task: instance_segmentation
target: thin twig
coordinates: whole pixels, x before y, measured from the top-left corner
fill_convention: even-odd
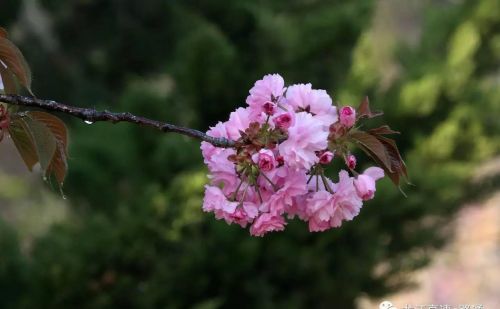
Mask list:
[[[166,133],[171,132],[180,134],[195,138],[209,143],[217,147],[229,148],[235,146],[235,142],[225,138],[218,138],[212,137],[200,131],[193,129],[175,125],[134,115],[128,112],[120,113],[111,112],[106,110],[100,111],[94,109],[88,108],[75,107],[54,101],[16,95],[6,95],[0,94],[0,103],[4,103],[13,105],[29,107],[34,107],[54,112],[60,112],[80,119],[89,123],[100,122],[110,122],[114,123],[123,122],[127,122],[147,127],[151,127]]]

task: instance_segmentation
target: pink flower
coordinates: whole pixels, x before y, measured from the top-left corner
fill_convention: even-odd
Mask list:
[[[309,229],[311,232],[316,231],[323,231],[330,228],[330,220],[334,213],[333,195],[326,191],[319,191],[312,194],[307,200],[307,209],[306,211],[309,217]]]
[[[286,131],[292,124],[293,118],[291,114],[287,112],[288,113],[284,113],[274,118],[273,121],[276,126],[277,127],[281,129]]]
[[[349,168],[350,169],[354,169],[356,167],[357,161],[355,156],[351,154],[352,155],[348,155],[346,159],[346,164]]]
[[[339,174],[339,182],[335,186],[333,203],[334,201],[334,213],[330,221],[330,225],[333,227],[337,227],[341,226],[342,221],[346,220],[349,221],[359,214],[359,212],[362,206],[362,200],[358,196],[355,189],[353,184],[353,180],[345,170],[342,170]]]
[[[211,136],[212,137],[219,137],[228,138],[226,127],[222,122],[218,122],[216,126],[215,127],[211,127],[209,131],[207,131],[207,135]],[[202,142],[201,145],[202,154],[205,160],[205,164],[207,161],[216,151],[217,153],[217,148],[211,144],[206,142]]]
[[[227,224],[230,224],[235,223],[239,225],[243,228],[247,226],[247,224],[252,222],[252,217],[251,219],[245,210],[240,207],[240,208],[235,209],[235,211],[231,213],[221,211],[217,211],[216,214],[216,219],[224,219]]]
[[[251,110],[253,115],[260,114],[264,111],[263,107],[266,102],[275,100],[279,98],[283,95],[284,91],[284,81],[282,77],[278,74],[271,74],[263,76],[263,79],[257,81],[254,86],[250,90],[250,95],[247,97],[246,102],[249,106]]]
[[[340,171],[338,184],[324,177],[321,167],[311,170],[315,164],[329,164],[334,157],[334,152],[328,150],[328,143],[344,136],[356,122],[356,111],[350,106],[345,107],[338,113],[329,95],[323,90],[312,89],[311,83],[290,86],[284,98],[284,81],[278,74],[268,75],[256,82],[247,99],[248,107],[235,109],[230,115],[228,122],[219,122],[206,133],[210,136],[230,139],[238,142],[236,147],[228,148],[216,147],[206,142],[201,143],[202,154],[209,171],[210,184],[206,186],[203,207],[204,212],[213,212],[216,218],[231,224],[235,223],[243,227],[250,225],[250,235],[261,236],[270,231],[281,231],[286,227],[285,216],[290,219],[296,216],[308,223],[310,232],[322,231],[339,226],[345,221],[353,219],[360,211],[363,201],[374,197],[376,181],[384,176],[383,169],[372,167],[354,179],[345,171]],[[356,158],[348,152],[345,157],[345,164],[352,169],[356,168]],[[242,132],[246,132],[245,138],[241,140]],[[252,123],[260,124],[254,127]]]
[[[286,103],[291,106],[296,112],[305,111],[311,113],[317,120],[321,121],[324,125],[329,126],[338,120],[337,110],[335,106],[333,106],[331,97],[327,93],[325,90],[313,90],[311,84],[299,84],[288,87],[286,95]]]
[[[262,236],[268,232],[275,231],[280,231],[284,230],[286,223],[283,217],[277,215],[273,215],[269,213],[264,213],[259,216],[254,222],[250,228],[250,234],[254,236]]]
[[[277,162],[276,161],[274,157],[274,155],[272,151],[267,149],[263,149],[256,153],[252,156],[252,160],[256,163],[257,163],[261,171],[267,172],[273,170],[275,167]]]
[[[214,186],[206,186],[203,208],[204,212],[214,212],[216,219],[224,219],[227,224],[236,223],[243,227],[252,222],[254,218],[258,216],[258,208],[255,203],[248,201],[241,203],[233,201],[229,201],[220,189]]]
[[[292,206],[293,202],[293,198],[307,193],[307,178],[304,171],[296,171],[289,169],[283,177],[277,175],[271,178],[280,189],[273,193],[260,207],[260,211],[265,212],[269,212],[280,215],[284,213],[287,208]]]
[[[257,217],[259,213],[258,206],[256,203],[250,202],[243,202],[243,209],[248,217],[248,218],[253,219]]]
[[[218,186],[223,185],[222,190],[225,194],[229,194],[234,191],[237,185],[240,181],[238,175],[236,174],[235,167],[234,163],[228,160],[229,155],[235,154],[235,151],[232,149],[227,149],[217,148],[217,151],[210,157],[205,160],[211,174],[209,177],[211,180],[211,184]]]
[[[350,106],[344,106],[340,111],[340,123],[346,127],[349,128],[353,126],[356,120],[356,112],[354,108]]]
[[[237,202],[230,202],[219,188],[214,186],[210,186],[206,185],[205,188],[205,195],[203,205],[203,210],[206,212],[212,212],[221,211],[225,213],[234,213],[238,204]]]
[[[324,164],[324,165],[329,164],[332,160],[334,156],[334,154],[330,151],[324,151],[319,157],[319,163]]]
[[[316,151],[320,151],[327,148],[328,129],[324,127],[322,123],[314,119],[312,115],[305,112],[301,112],[297,114],[296,113],[295,122],[288,130],[288,139],[279,145],[279,151],[288,166],[297,169],[304,169],[308,170],[311,166],[319,161],[319,159],[316,155]]]
[[[235,150],[231,149],[218,148],[207,142],[202,142],[201,147],[203,158],[211,173],[209,176],[213,185],[223,185],[222,193],[227,194],[231,193],[239,182],[238,175],[235,173],[234,164],[227,159],[229,155],[235,154]],[[227,138],[226,125],[220,122],[216,126],[211,128],[207,133],[209,136],[216,137],[222,137]]]
[[[230,114],[230,118],[225,124],[226,129],[227,133],[229,139],[236,140],[241,137],[240,131],[244,131],[248,128],[250,123],[257,122],[261,123],[263,120],[260,114],[256,115],[252,114],[250,108],[239,108]]]
[[[372,199],[376,190],[375,182],[379,179],[384,177],[384,172],[381,168],[375,167],[371,167],[366,169],[363,174],[359,175],[354,181],[354,185],[357,193],[360,198],[366,201]]]

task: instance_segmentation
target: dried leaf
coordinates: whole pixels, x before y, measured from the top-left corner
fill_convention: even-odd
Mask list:
[[[26,124],[22,118],[16,116],[11,122],[9,128],[9,133],[18,151],[29,170],[32,171],[33,167],[39,160],[37,154],[36,148],[32,137]]]
[[[365,117],[366,118],[373,118],[379,116],[383,114],[382,112],[372,112],[369,105],[369,98],[366,96],[361,103],[357,110],[357,118],[360,119]]]
[[[28,65],[23,56],[21,52],[11,41],[4,37],[0,36],[0,60],[17,78],[20,84],[23,86],[31,93],[31,73]]]

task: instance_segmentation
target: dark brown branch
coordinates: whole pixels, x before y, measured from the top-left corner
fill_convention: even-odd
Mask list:
[[[154,120],[143,117],[137,116],[127,112],[121,113],[116,113],[105,110],[103,111],[98,111],[94,109],[88,108],[75,107],[53,101],[29,97],[14,95],[4,95],[0,94],[0,102],[8,104],[29,107],[35,107],[50,111],[63,113],[80,119],[84,121],[92,123],[100,121],[116,123],[121,122],[128,122],[147,127],[151,127],[164,132],[171,132],[180,134],[195,138],[209,143],[215,146],[227,148],[235,145],[234,141],[223,138],[214,138],[200,131]]]

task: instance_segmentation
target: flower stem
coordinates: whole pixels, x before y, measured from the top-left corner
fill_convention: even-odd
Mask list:
[[[307,181],[307,184],[309,184],[312,179],[314,175],[314,173],[311,173],[311,174]]]
[[[274,190],[274,191],[278,191],[278,189],[276,185],[263,173],[261,173],[261,174],[272,186]]]
[[[249,187],[249,183],[247,183],[244,190],[242,197],[240,201],[240,204],[243,204],[245,198],[247,193],[247,191]]]
[[[261,205],[263,203],[263,199],[261,195],[260,189],[259,188],[257,184],[255,187],[258,194]]]
[[[324,174],[322,173],[321,172],[321,177],[324,185],[325,187],[329,193],[333,194],[333,191],[328,183],[328,182]]]
[[[235,201],[236,201],[236,198],[241,186],[243,182],[243,180],[242,178],[236,189],[233,195],[232,200]]]

